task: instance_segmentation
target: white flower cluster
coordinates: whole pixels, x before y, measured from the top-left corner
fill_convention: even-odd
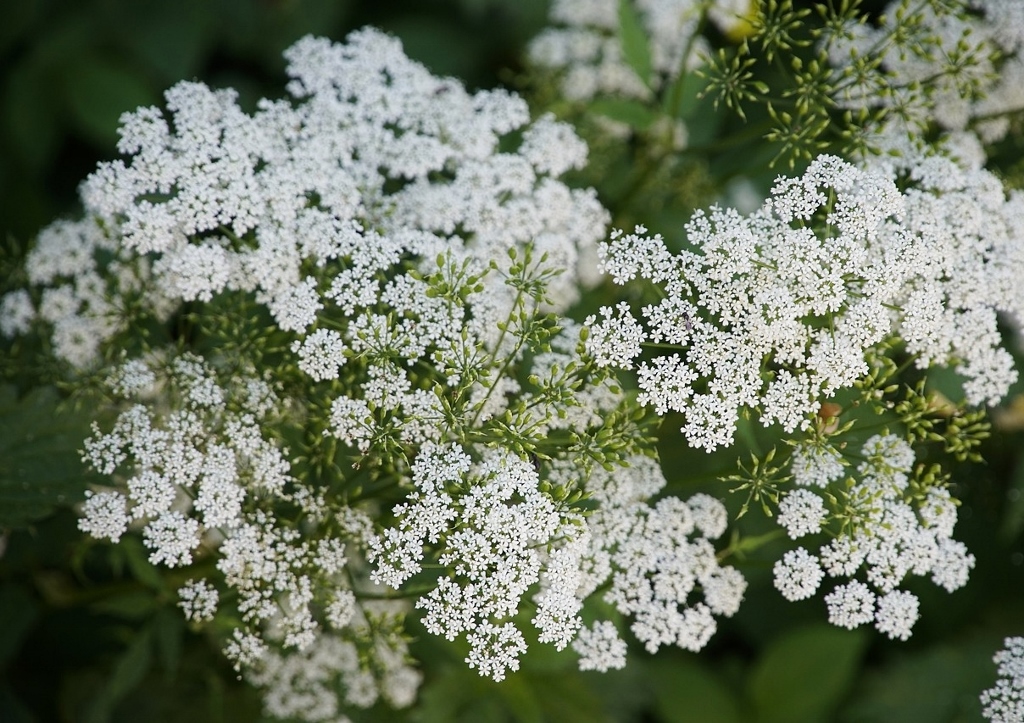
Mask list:
[[[998,666],[999,678],[995,687],[985,690],[981,695],[981,702],[984,707],[983,714],[991,723],[1019,723],[1024,720],[1024,637],[1009,637],[1004,640],[1004,648],[994,655],[993,660]]]
[[[637,359],[641,403],[684,415],[683,431],[691,446],[710,450],[730,444],[741,408],[758,409],[762,425],[777,423],[788,432],[807,428],[824,400],[868,374],[867,351],[884,340],[900,337],[920,367],[951,364],[965,378],[964,391],[971,404],[997,403],[1017,377],[1011,355],[1002,348],[997,326],[998,311],[1024,320],[1024,304],[1016,286],[1024,270],[1024,235],[1020,221],[1024,197],[1017,192],[1007,198],[999,180],[985,170],[967,171],[937,156],[903,172],[911,187],[902,193],[887,174],[854,166],[833,156],[820,156],[797,178],[779,178],[768,201],[749,217],[719,207],[695,214],[686,228],[689,248],[671,254],[659,236],[649,236],[641,226],[632,235],[616,231],[601,251],[603,267],[620,285],[640,276],[663,289],[661,302],[644,307],[640,324],[625,304],[588,319],[587,353],[601,365],[631,368]],[[641,357],[644,342],[673,352]]]
[[[290,98],[242,111],[235,92],[184,82],[166,92],[167,111],[146,107],[122,117],[120,160],[103,164],[81,187],[86,219],[55,224],[42,233],[26,264],[31,286],[0,298],[0,333],[8,337],[42,329],[56,357],[81,370],[124,352],[105,388],[119,412],[105,432],[96,423],[82,455],[111,485],[86,493],[79,528],[110,542],[137,531],[154,564],[185,570],[178,603],[187,621],[228,629],[224,652],[238,670],[264,689],[267,714],[311,721],[343,721],[345,708],[411,704],[419,683],[402,629],[406,615],[418,609],[427,632],[468,644],[467,665],[496,681],[517,670],[528,643],[521,626],[527,608],[540,642],[576,650],[581,670],[623,667],[627,645],[610,619],[584,624],[583,605],[596,596],[652,654],[667,645],[698,652],[742,602],[747,583],[736,568],[721,565],[714,545],[728,527],[727,508],[711,495],[669,496],[638,406],[679,413],[689,445],[709,451],[732,444],[739,416],[747,411],[791,434],[811,427],[827,399],[863,380],[880,345],[898,341],[919,366],[952,365],[971,404],[997,403],[1017,377],[996,325],[999,312],[1024,320],[1019,281],[1024,271],[1024,194],[1011,195],[980,165],[917,155],[860,167],[822,155],[799,178],[778,178],[769,200],[748,216],[719,207],[691,218],[686,249],[674,253],[641,226],[598,247],[608,216],[592,190],[572,190],[558,177],[586,162],[587,148],[570,127],[547,114],[531,121],[525,101],[503,90],[472,92],[406,58],[397,40],[367,28],[340,44],[307,37],[287,51]],[[820,435],[796,446],[789,466],[796,488],[780,493],[778,522],[793,540],[830,532],[830,543],[788,551],[775,567],[775,585],[789,601],[812,597],[826,576],[847,579],[825,597],[831,623],[850,628],[870,622],[892,638],[907,639],[918,616],[918,598],[899,587],[909,575],[926,576],[949,591],[964,585],[975,560],[952,536],[957,507],[943,486],[910,479],[915,453],[898,435],[876,434],[854,455]],[[561,71],[564,94],[575,101],[608,94],[648,100],[694,63],[706,19],[728,34],[745,24],[749,0],[554,0],[551,28],[530,49],[534,63]],[[619,285],[641,278],[658,287],[660,300],[635,313],[627,302],[601,308],[581,326],[558,318],[595,279],[594,256]],[[634,19],[648,32],[652,77],[639,78],[624,52]],[[983,54],[986,42],[1016,52],[1024,37],[992,31],[964,52]],[[987,23],[1013,14],[1006,2],[979,1],[977,16]],[[635,369],[640,389],[636,402],[615,381],[619,369]],[[938,90],[945,125],[965,129],[945,89]],[[418,597],[414,607],[390,600],[394,591]],[[910,65],[899,70],[912,80],[925,71]],[[981,118],[980,101],[959,115]],[[159,325],[178,311],[180,328]]]
[[[685,500],[667,496],[652,504],[647,500],[666,484],[657,461],[647,457],[634,457],[627,469],[597,472],[590,481],[590,489],[599,506],[587,519],[592,544],[580,590],[581,596],[604,589],[603,599],[624,615],[632,617],[631,631],[650,653],[671,645],[695,652],[703,648],[717,629],[716,616],[730,617],[738,610],[748,584],[737,569],[719,564],[712,541],[723,535],[729,518],[721,501],[702,493]],[[574,645],[581,656],[581,669],[604,670],[623,665],[611,630],[595,626]]]
[[[625,646],[611,622],[603,621],[583,630],[580,614],[584,599],[599,590],[621,614],[633,617],[632,630],[652,653],[667,644],[700,651],[716,629],[715,615],[731,616],[738,608],[747,585],[737,569],[719,566],[712,542],[724,532],[727,520],[724,505],[708,495],[696,495],[686,502],[669,496],[652,507],[646,501],[665,484],[655,460],[636,456],[628,467],[613,470],[595,469],[586,485],[598,507],[587,517],[546,495],[537,466],[506,452],[493,452],[478,464],[458,445],[427,445],[422,448],[413,465],[414,492],[393,510],[397,522],[370,543],[370,560],[376,564],[372,580],[398,588],[411,577],[422,573],[427,550],[447,572],[415,605],[423,611],[426,630],[452,640],[464,634],[471,648],[466,663],[498,681],[517,668],[527,641],[512,619],[521,608],[523,595],[540,586],[533,598],[539,640],[561,649],[571,643],[580,656],[580,669],[607,670],[625,665]],[[579,473],[566,463],[556,467],[546,485],[572,483]],[[690,600],[703,592],[703,601]]]
[[[876,132],[883,148],[920,144],[923,129],[934,123],[947,132],[971,130],[986,144],[1001,140],[1010,129],[1011,115],[1024,111],[1024,6],[1014,0],[966,0],[918,3],[913,7],[905,0],[892,0],[881,16],[884,20],[874,27],[854,17],[841,29],[829,34],[825,48],[836,71],[850,70],[865,57],[880,56],[882,72],[852,72],[839,83],[836,98],[844,107],[859,109],[881,104],[893,110],[885,127]]]
[[[132,521],[146,520],[144,535],[154,563],[163,562],[170,566],[189,565],[205,531],[236,528],[242,521],[246,492],[282,496],[290,479],[287,460],[277,446],[263,437],[261,424],[278,402],[268,383],[253,378],[242,381],[232,393],[220,387],[210,371],[197,356],[183,355],[171,361],[165,382],[170,384],[179,406],[164,416],[156,416],[145,404],[134,404],[119,415],[111,430],[103,434],[95,424],[93,436],[85,441],[85,462],[104,475],[127,474],[124,491],[107,491],[94,494],[86,501],[80,527],[96,537],[117,541]],[[137,359],[111,376],[111,389],[124,390],[126,370],[139,374]],[[155,368],[142,375],[156,383]],[[196,519],[185,517],[187,511],[195,511]]]
[[[219,577],[194,578],[179,589],[182,612],[195,624],[228,617],[239,621],[224,648],[233,665],[265,689],[268,713],[334,721],[344,706],[410,702],[419,677],[405,665],[406,649],[392,613],[371,614],[361,596],[372,584],[360,554],[368,550],[379,582],[400,585],[415,572],[424,546],[451,546],[438,560],[454,579],[471,582],[493,607],[463,608],[442,598],[453,586],[441,581],[427,615],[474,614],[460,629],[471,645],[470,666],[499,679],[526,647],[509,620],[531,589],[542,640],[565,648],[580,627],[577,577],[587,548],[586,524],[564,499],[585,494],[586,474],[566,480],[561,497],[540,479],[525,450],[540,445],[581,468],[615,463],[642,444],[624,397],[605,372],[584,366],[577,353],[578,329],[547,314],[565,309],[594,278],[592,264],[607,216],[592,191],[570,189],[555,177],[584,163],[587,149],[568,126],[545,116],[531,123],[524,101],[503,91],[469,93],[456,81],[436,77],[405,57],[397,40],[365,29],[340,46],[307,37],[288,51],[291,101],[261,102],[252,116],[239,109],[234,92],[183,82],[167,92],[168,114],[149,107],[124,115],[120,149],[128,158],[103,165],[81,187],[87,220],[52,226],[29,255],[32,289],[4,297],[5,333],[23,333],[38,320],[53,337],[55,354],[77,368],[95,364],[121,347],[139,348],[128,324],[181,310],[186,333],[173,342],[187,348],[196,336],[207,357],[157,350],[123,361],[109,377],[109,391],[126,402],[112,427],[87,440],[84,458],[113,484],[87,496],[80,529],[115,542],[130,529],[139,529],[154,563],[179,568],[213,556]],[[419,468],[436,452],[463,444],[474,462],[457,480],[462,493],[443,505]],[[372,513],[418,489],[395,510],[401,535],[374,537],[371,517],[348,504],[368,479],[386,491],[364,507]],[[57,338],[66,319],[90,325],[74,351]],[[484,455],[481,440],[504,435],[518,443],[515,453]],[[286,438],[303,446],[293,455],[276,442]],[[450,637],[453,622],[429,623]],[[713,583],[707,560],[698,578]]]
[[[87,218],[80,221],[58,221],[41,231],[26,259],[25,268],[30,284],[39,290],[34,296],[27,288],[13,291],[0,298],[0,334],[10,337],[28,333],[37,322],[50,329],[49,337],[54,355],[75,367],[85,367],[98,360],[103,342],[126,329],[128,322],[127,309],[134,303],[142,303],[161,318],[166,317],[172,307],[163,289],[150,285],[152,265],[148,258],[119,256],[117,237],[95,218]],[[118,260],[106,265],[98,259],[114,255]]]
[[[265,381],[236,375],[229,385],[221,385],[212,369],[195,356],[186,353],[168,362],[130,360],[110,376],[109,389],[134,401],[147,396],[150,404],[134,403],[119,415],[107,434],[97,428],[85,443],[84,458],[94,468],[120,482],[119,487],[89,494],[78,526],[95,537],[116,541],[130,528],[140,527],[151,562],[172,567],[186,566],[215,552],[217,570],[229,594],[224,595],[210,579],[192,579],[178,591],[185,618],[198,624],[212,620],[228,599],[232,614],[244,621],[224,649],[229,658],[257,684],[266,685],[266,710],[275,715],[301,715],[308,721],[335,721],[339,702],[326,681],[338,679],[346,687],[346,703],[368,707],[376,701],[380,690],[392,703],[411,702],[419,675],[406,665],[407,651],[400,631],[370,623],[348,588],[346,543],[362,548],[370,536],[370,519],[354,509],[328,509],[315,489],[299,484],[291,475],[287,452],[264,435],[284,405]],[[283,503],[303,512],[305,523],[301,529],[276,517],[275,508]],[[369,654],[355,646],[369,634],[376,637]],[[343,658],[326,653],[327,649],[349,651]]]
[[[509,619],[519,610],[522,598],[540,579],[544,551],[559,546],[550,556],[555,559],[563,549],[571,550],[582,529],[580,516],[558,508],[550,498],[539,490],[538,472],[530,462],[506,453],[494,453],[477,466],[461,447],[426,444],[415,459],[412,478],[417,490],[393,510],[398,524],[371,541],[369,558],[376,566],[372,580],[398,588],[411,576],[420,572],[425,544],[442,542],[438,561],[452,576],[440,578],[436,587],[416,604],[426,611],[423,623],[429,632],[453,640],[464,632],[472,647],[466,663],[496,680],[504,679],[507,669],[518,670],[518,657],[527,647],[521,633]],[[563,575],[558,581],[569,589],[551,590],[541,598],[536,617],[547,620],[541,635],[560,641],[560,649],[576,630],[578,602],[567,610],[552,609],[543,601],[559,601],[559,593],[575,602],[573,583]]]
[[[914,462],[914,451],[902,438],[891,435],[874,435],[863,444],[857,478],[851,477],[840,489],[819,492],[831,479],[820,477],[820,468],[807,465],[807,447],[799,447],[793,458],[792,471],[797,487],[782,499],[778,521],[794,540],[820,531],[830,519],[841,520],[830,541],[813,554],[802,546],[788,552],[774,565],[774,585],[787,600],[803,600],[815,594],[825,576],[852,578],[862,569],[868,584],[854,579],[838,586],[825,597],[830,623],[850,629],[873,621],[877,629],[891,638],[908,639],[918,616],[918,600],[914,594],[897,588],[908,575],[930,576],[933,582],[951,592],[963,586],[975,561],[963,544],[951,538],[957,515],[955,502],[943,486],[912,487],[909,475]],[[818,458],[833,459],[834,448],[817,454]]]
[[[696,33],[704,12],[724,33],[740,27],[751,7],[749,0],[636,0],[629,4],[640,20],[650,50],[652,77],[640,78],[624,57],[620,24],[620,0],[554,0],[550,12],[550,20],[556,25],[545,30],[533,40],[528,51],[530,60],[539,66],[563,72],[560,84],[563,97],[572,100],[585,100],[605,96],[619,96],[646,99],[655,91],[698,63],[699,55],[708,49],[707,42]]]
[[[295,342],[305,370],[315,379],[332,379],[343,362],[343,345],[330,329],[313,329],[322,311],[332,303],[346,315],[382,301],[404,314],[419,310],[423,290],[408,278],[385,279],[380,275],[410,253],[432,261],[441,250],[471,261],[476,274],[493,262],[508,269],[507,248],[531,245],[563,273],[546,285],[549,308],[562,309],[577,299],[581,285],[594,280],[591,249],[604,232],[605,214],[592,191],[571,190],[555,177],[585,163],[587,149],[568,126],[545,116],[531,124],[525,101],[504,91],[467,92],[457,81],[436,77],[404,55],[398,41],[370,28],[352,34],[344,46],[306,37],[287,51],[294,103],[263,101],[253,116],[240,110],[233,90],[212,90],[201,83],[180,83],[166,93],[169,118],[156,108],[144,108],[123,116],[119,149],[130,158],[103,164],[81,187],[86,220],[58,223],[41,234],[27,261],[31,284],[44,288],[35,298],[22,289],[2,299],[5,336],[25,332],[34,318],[51,326],[56,355],[78,367],[95,362],[102,344],[124,329],[128,301],[146,281],[144,305],[163,317],[181,301],[208,301],[229,292],[249,293],[269,310],[279,328],[310,339]],[[459,330],[462,322],[446,317],[436,303],[423,308],[423,319],[406,319],[403,331],[414,355],[420,338],[430,339],[431,327]],[[477,325],[494,336],[512,292],[495,282],[492,314],[477,304]],[[385,318],[379,314],[361,320],[357,331],[372,345]],[[517,149],[498,150],[512,133],[522,134]],[[115,259],[105,268],[96,265],[100,250]]]
[[[304,649],[268,650],[248,675],[248,680],[263,689],[265,710],[270,715],[278,718],[330,723],[349,720],[342,712],[342,705],[367,709],[382,699],[395,708],[408,707],[413,703],[423,675],[409,665],[409,653],[400,627],[407,608],[402,602],[376,601],[357,609],[349,624],[352,634],[345,637],[333,632],[320,633],[311,645]],[[343,696],[339,696],[339,688],[344,690]]]

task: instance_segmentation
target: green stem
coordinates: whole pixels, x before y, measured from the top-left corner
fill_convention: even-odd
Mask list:
[[[783,529],[779,528],[767,533],[751,537],[742,538],[737,534],[733,536],[728,547],[721,551],[716,556],[719,562],[724,560],[733,555],[740,559],[769,543],[782,537],[786,534]]]

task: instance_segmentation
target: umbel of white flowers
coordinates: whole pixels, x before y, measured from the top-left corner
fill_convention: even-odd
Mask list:
[[[146,107],[123,117],[120,161],[103,164],[83,185],[84,220],[56,223],[41,234],[26,263],[32,286],[2,299],[5,335],[39,331],[68,366],[109,372],[103,394],[113,401],[85,444],[84,457],[110,484],[91,492],[82,509],[81,530],[112,542],[137,529],[154,564],[195,572],[179,592],[185,617],[220,631],[235,667],[264,689],[268,714],[319,721],[336,719],[345,706],[409,705],[420,679],[409,658],[403,623],[411,596],[429,632],[469,643],[468,664],[496,680],[517,669],[526,644],[519,612],[529,607],[541,642],[578,651],[581,667],[603,670],[624,665],[626,644],[609,620],[583,627],[581,607],[587,596],[602,594],[650,651],[672,644],[698,651],[740,603],[746,583],[736,569],[719,565],[713,544],[727,526],[725,506],[709,495],[649,501],[665,484],[634,406],[611,375],[579,357],[579,328],[550,314],[565,309],[595,277],[596,245],[608,217],[591,191],[569,189],[556,176],[585,162],[586,148],[570,128],[546,116],[531,123],[523,100],[502,91],[472,93],[406,59],[396,39],[365,29],[339,45],[307,37],[287,52],[293,101],[261,102],[253,116],[239,110],[233,92],[185,82],[167,92],[168,112]],[[189,341],[154,332],[185,325]]]
[[[85,444],[84,458],[110,482],[87,497],[79,527],[110,542],[138,530],[153,563],[195,572],[178,594],[186,618],[219,630],[235,667],[264,689],[267,713],[313,721],[337,720],[345,706],[409,705],[421,677],[410,661],[404,619],[415,606],[428,632],[468,643],[467,664],[497,681],[518,668],[530,623],[540,642],[574,649],[584,670],[622,667],[627,646],[611,619],[583,626],[583,602],[598,594],[650,652],[670,644],[697,651],[739,606],[747,585],[740,572],[719,562],[714,545],[728,525],[725,504],[710,495],[668,497],[640,406],[681,412],[689,444],[708,450],[732,443],[737,416],[746,409],[793,436],[792,488],[780,495],[778,521],[793,540],[815,535],[833,521],[826,488],[845,476],[845,454],[810,429],[823,400],[863,379],[880,344],[900,340],[921,366],[949,364],[961,371],[970,402],[995,402],[1016,376],[994,326],[998,311],[1020,316],[1021,202],[985,171],[933,156],[860,167],[823,155],[801,177],[779,180],[769,201],[749,217],[716,207],[688,224],[689,250],[674,254],[641,227],[598,247],[608,217],[591,190],[571,190],[558,177],[585,164],[587,149],[570,128],[547,115],[531,122],[523,100],[502,90],[473,93],[407,59],[396,39],[365,29],[339,45],[307,37],[288,51],[291,100],[262,102],[251,116],[238,107],[234,92],[184,82],[167,92],[167,110],[143,108],[123,118],[120,161],[103,164],[81,187],[85,219],[55,224],[41,234],[26,263],[31,286],[0,299],[0,333],[40,332],[69,367],[103,371],[111,404]],[[950,591],[965,583],[974,558],[952,538],[956,505],[939,482],[923,488],[910,475],[915,453],[901,436],[883,433],[862,441],[847,497],[864,514],[827,545],[788,552],[775,566],[775,584],[788,600],[809,597],[827,575],[847,579],[825,597],[831,622],[847,627],[871,623],[890,637],[906,639],[917,617],[917,599],[899,587],[908,575],[927,575]],[[597,281],[597,259],[616,282],[644,278],[663,289],[662,301],[635,313],[625,304],[603,309],[581,328],[557,316]],[[614,373],[635,367],[641,391],[638,401],[624,393]]]
[[[1013,723],[1024,719],[1024,637],[1011,637],[1004,640],[1004,648],[995,654],[993,660],[998,666],[998,678],[996,686],[983,692],[981,696],[985,716],[994,723]]]
[[[1020,220],[1024,207],[1024,195],[1014,191],[1008,198],[998,178],[981,168],[960,168],[954,161],[938,156],[888,161],[880,168],[859,168],[834,156],[820,156],[798,178],[779,178],[764,206],[748,216],[720,207],[696,213],[685,229],[691,249],[670,253],[659,235],[651,236],[640,226],[632,235],[616,231],[601,250],[602,267],[619,285],[640,277],[663,288],[662,300],[634,315],[624,302],[588,318],[587,352],[602,366],[632,368],[645,342],[664,344],[673,350],[637,364],[641,403],[654,407],[660,415],[672,410],[685,416],[682,431],[692,446],[710,450],[731,444],[740,410],[756,409],[764,426],[779,423],[786,432],[808,429],[821,402],[863,378],[869,373],[868,352],[885,340],[900,339],[919,368],[950,364],[965,378],[964,391],[969,404],[997,404],[1017,378],[1012,356],[1003,348],[996,320],[1000,311],[1024,321],[1024,300],[1016,286],[1024,267],[1024,242]],[[911,185],[905,192],[898,191],[894,170]],[[762,374],[767,362],[778,369],[773,375]]]
[[[814,554],[802,547],[787,552],[774,566],[775,586],[790,601],[813,596],[826,576],[852,579],[825,596],[831,623],[850,628],[872,622],[890,637],[907,639],[918,616],[917,597],[898,588],[908,575],[927,575],[950,592],[964,585],[976,560],[952,535],[957,507],[942,479],[910,479],[916,454],[900,435],[874,435],[852,456],[847,439],[831,440],[821,432],[821,403],[875,373],[879,345],[900,346],[921,369],[949,364],[964,378],[964,394],[971,404],[998,403],[1018,376],[1011,355],[1003,348],[996,317],[1002,312],[1021,323],[1024,305],[1017,286],[1024,271],[1024,194],[1006,192],[993,174],[938,156],[910,156],[863,169],[831,156],[821,156],[798,178],[779,178],[768,201],[748,217],[722,207],[695,214],[687,227],[688,249],[671,254],[660,237],[639,226],[631,235],[616,231],[601,250],[602,267],[620,285],[640,278],[658,286],[660,300],[634,313],[625,302],[587,318],[586,352],[601,366],[636,369],[641,404],[683,416],[682,431],[692,446],[711,450],[732,444],[739,415],[752,411],[764,426],[778,424],[794,444],[788,472],[796,488],[775,491],[779,523],[794,540],[829,529],[831,539]],[[847,472],[848,456],[860,460],[854,474]],[[895,182],[897,174],[909,187],[901,193]]]

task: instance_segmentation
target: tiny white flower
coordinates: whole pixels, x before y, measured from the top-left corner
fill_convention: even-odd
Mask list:
[[[779,505],[779,515],[777,519],[778,524],[785,528],[790,538],[795,539],[820,531],[827,515],[823,498],[817,494],[806,489],[797,489],[791,491],[784,496]]]
[[[79,529],[99,539],[106,539],[116,543],[127,530],[129,519],[125,497],[117,492],[108,491],[96,493],[91,491],[86,491],[86,499],[82,508],[82,516],[79,520],[78,525]]]
[[[913,626],[919,617],[917,596],[909,592],[898,590],[893,590],[878,599],[878,607],[875,624],[877,629],[892,639],[908,640]]]
[[[219,599],[219,592],[205,580],[189,580],[178,590],[179,600],[179,605],[182,609],[187,620],[194,622],[206,622],[212,620],[217,610]]]
[[[825,596],[825,600],[828,610],[828,618],[829,622],[839,627],[852,629],[875,620],[875,594],[864,584],[855,580],[836,587],[832,592]]]
[[[812,596],[817,590],[824,575],[818,560],[805,549],[801,547],[794,550],[787,551],[781,559],[776,562],[773,569],[774,577],[774,585],[787,600],[793,601],[805,599]]]
[[[573,644],[573,649],[580,655],[579,664],[579,670],[596,670],[602,672],[625,667],[627,648],[626,644],[621,638],[613,623],[609,621],[596,621],[593,626],[583,628],[577,635]]]

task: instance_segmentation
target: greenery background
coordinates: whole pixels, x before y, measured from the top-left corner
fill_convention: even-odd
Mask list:
[[[458,648],[419,634],[414,649],[427,675],[418,707],[408,711],[371,710],[365,719],[429,721],[662,721],[669,723],[848,721],[980,721],[979,692],[994,682],[992,655],[1006,635],[1024,634],[1024,437],[1019,430],[1024,414],[1010,412],[984,450],[987,464],[961,464],[953,474],[963,505],[957,534],[979,559],[968,586],[950,596],[929,583],[909,586],[921,599],[922,617],[909,643],[893,643],[871,630],[849,632],[827,626],[821,597],[799,603],[786,603],[770,585],[771,548],[738,563],[752,584],[739,614],[725,624],[700,656],[667,650],[652,657],[637,649],[625,671],[603,675],[575,673],[573,656],[534,645],[521,672],[496,685],[465,669]],[[240,89],[244,104],[283,93],[283,49],[308,32],[341,40],[352,29],[371,23],[403,38],[407,53],[438,73],[460,77],[472,88],[516,81],[524,44],[545,24],[545,0],[7,0],[0,9],[0,262],[14,262],[40,227],[59,216],[75,214],[75,188],[99,160],[113,157],[118,115],[139,105],[160,103],[162,90],[184,78]],[[239,682],[203,634],[187,628],[175,606],[175,585],[151,567],[138,540],[114,548],[81,539],[72,508],[88,482],[76,455],[90,416],[63,403],[59,392],[22,373],[0,388],[0,527],[5,551],[0,560],[0,722],[257,721],[259,696]],[[601,149],[606,162],[595,182],[620,225],[639,220],[668,235],[716,187],[743,171],[762,183],[776,173],[748,151],[707,164],[664,165],[642,179],[661,194],[640,194],[629,178],[629,149]],[[712,489],[714,476],[735,470],[728,451],[709,456],[680,446],[667,419],[662,464],[677,489]],[[691,136],[727,134],[709,108],[695,103],[688,116]],[[11,363],[22,350],[8,343],[0,348],[0,359]]]

